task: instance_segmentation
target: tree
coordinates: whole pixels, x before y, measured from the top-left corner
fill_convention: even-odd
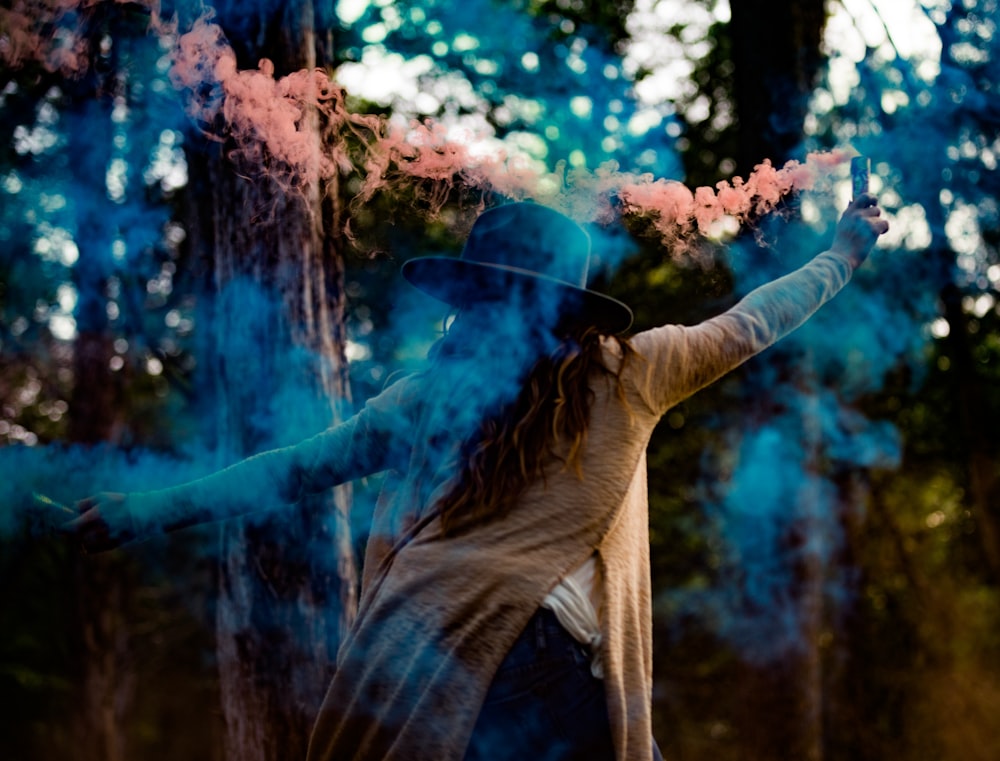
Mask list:
[[[189,206],[190,247],[208,266],[212,308],[204,381],[212,391],[219,466],[327,426],[343,415],[349,402],[344,353],[344,266],[340,228],[342,220],[336,177],[318,183],[302,180],[286,183],[232,157],[233,142],[196,141],[190,150],[194,203]],[[303,501],[290,516],[286,511],[266,518],[232,522],[222,527],[217,634],[227,756],[249,760],[304,757],[313,717],[331,675],[337,643],[354,616],[357,583],[347,516],[351,491],[345,486],[330,495]],[[322,27],[312,3],[263,3],[250,15],[243,3],[218,3],[217,20],[234,43],[240,68],[251,69],[264,57],[273,64],[274,77],[331,66],[330,29]],[[326,150],[319,127],[319,113],[312,112],[299,124],[317,158]]]
[[[654,515],[663,510],[666,558],[654,567],[676,590],[663,599],[673,627],[660,629],[669,644],[665,692],[681,691],[669,707],[702,723],[678,728],[680,752],[773,758],[811,737],[807,752],[829,758],[960,757],[996,747],[997,735],[985,718],[996,695],[995,637],[985,633],[995,615],[988,492],[994,468],[992,373],[996,258],[991,182],[996,115],[992,105],[995,7],[973,3],[925,12],[944,43],[940,72],[933,60],[906,60],[889,40],[870,43],[855,82],[835,82],[822,71],[805,130],[810,139],[827,146],[850,145],[874,157],[874,189],[894,218],[889,243],[805,332],[741,373],[683,405],[672,425],[707,444],[699,454],[688,454],[672,430],[650,453],[651,466],[664,461],[674,482],[686,462],[717,479],[730,479],[733,461],[757,462],[763,488],[744,502],[744,510],[691,515],[695,504],[713,507],[711,484],[673,486],[651,475]],[[825,481],[810,502],[835,506],[835,518],[789,534],[791,539],[829,538],[838,549],[821,568],[806,569],[814,584],[807,601],[824,600],[807,658],[779,650],[779,660],[754,669],[741,662],[762,631],[740,624],[739,613],[774,619],[786,608],[763,594],[755,611],[743,609],[724,590],[752,581],[766,592],[768,577],[747,578],[755,558],[782,569],[785,553],[758,551],[770,541],[764,524],[787,515],[788,501],[771,511],[764,497],[802,479],[786,467],[804,453],[786,449],[786,442],[804,443],[809,473]],[[738,251],[732,258],[743,278],[770,257]],[[921,718],[960,707],[954,720],[941,723]],[[793,582],[773,589],[797,599],[803,590]],[[812,703],[811,722],[785,721]],[[677,274],[654,271],[658,281],[672,287]],[[755,435],[773,433],[782,419],[792,424],[775,439]],[[759,391],[776,402],[772,406],[747,398]],[[701,148],[693,132],[691,160],[699,162]],[[809,702],[787,704],[807,691]],[[734,538],[735,556],[724,551]],[[797,394],[785,389],[792,376]]]
[[[864,402],[867,409],[897,424],[905,441],[899,473],[873,477],[871,499],[873,528],[856,539],[861,568],[862,610],[851,623],[850,671],[864,669],[871,640],[886,641],[886,673],[874,689],[896,708],[891,714],[904,748],[916,757],[932,754],[944,757],[995,754],[1000,738],[987,720],[997,689],[995,626],[997,579],[996,521],[997,403],[994,380],[996,331],[997,247],[993,143],[1000,118],[992,95],[997,64],[996,6],[971,2],[922,12],[940,42],[940,57],[922,61],[907,60],[889,39],[879,47],[870,46],[858,69],[856,88],[836,109],[820,111],[823,126],[835,135],[854,133],[861,147],[880,157],[886,202],[900,221],[899,256],[884,264],[882,288],[903,293],[907,324],[924,325],[923,355],[887,376],[886,386]],[[905,720],[960,704],[952,720],[939,724]],[[850,749],[857,757],[877,757],[877,751],[858,747]],[[843,686],[861,695],[856,679],[848,677]],[[858,710],[871,710],[870,698]]]

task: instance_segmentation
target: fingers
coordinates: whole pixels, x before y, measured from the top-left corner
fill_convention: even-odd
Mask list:
[[[85,552],[91,552],[106,531],[101,517],[97,509],[88,509],[80,516],[61,525],[58,530],[65,535],[75,538]]]
[[[122,543],[112,536],[108,525],[101,517],[97,510],[90,510],[79,518],[67,525],[68,532],[75,536],[81,547],[87,554],[91,554],[113,549]],[[71,529],[70,524],[76,524]]]
[[[125,495],[112,493],[102,493],[77,501],[72,507],[77,516],[61,525],[59,529],[62,533],[74,537],[86,553],[90,554],[113,549],[132,538],[130,532],[122,527],[121,508],[124,503]]]
[[[73,508],[78,514],[82,514],[95,507],[99,504],[99,495],[95,495],[80,500],[73,504]]]
[[[75,502],[70,510],[76,517],[62,524],[60,528],[64,533],[71,534],[81,532],[92,524],[103,519],[99,511],[100,495],[95,495]]]
[[[874,194],[870,193],[864,193],[851,200],[849,208],[861,209],[870,207],[877,206],[878,200]]]
[[[882,212],[876,196],[870,193],[866,193],[851,201],[844,216],[852,216],[864,221],[872,232],[878,237],[888,231],[889,223],[881,217]]]
[[[867,224],[870,229],[878,236],[880,236],[888,231],[889,227],[889,222],[881,217],[881,210],[876,206],[860,210],[859,215]]]
[[[66,533],[79,533],[89,529],[94,524],[102,521],[102,517],[97,509],[89,509],[77,517],[62,524],[60,530]]]
[[[879,214],[880,210],[877,197],[873,194],[869,193],[865,193],[852,200],[845,211],[845,214],[850,213],[862,215]]]
[[[881,217],[881,210],[876,196],[870,193],[864,193],[851,201],[837,225],[831,250],[840,252],[850,260],[855,268],[861,265],[867,258],[878,237],[888,231],[889,223]]]

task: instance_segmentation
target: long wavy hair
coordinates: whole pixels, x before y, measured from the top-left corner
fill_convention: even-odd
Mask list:
[[[613,383],[620,398],[624,399],[621,378],[622,371],[634,352],[626,339],[616,337],[622,352],[622,361],[614,368],[608,368],[602,358],[602,334],[593,326],[572,326],[559,332],[562,337],[548,342],[555,347],[538,357],[524,375],[519,392],[509,401],[484,412],[476,430],[460,444],[457,464],[458,472],[452,488],[437,504],[445,534],[454,534],[472,522],[503,516],[531,484],[546,477],[546,468],[561,462],[561,469],[572,469],[582,478],[580,466],[594,394],[592,387],[595,374],[603,374]]]

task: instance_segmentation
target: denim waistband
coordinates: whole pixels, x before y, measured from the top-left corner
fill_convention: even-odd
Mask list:
[[[536,651],[559,650],[564,651],[568,646],[589,656],[589,649],[584,645],[576,640],[561,624],[553,611],[546,608],[539,607],[529,620],[512,647],[510,651],[529,649]]]

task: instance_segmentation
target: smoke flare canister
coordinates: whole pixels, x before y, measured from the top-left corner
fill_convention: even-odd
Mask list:
[[[35,492],[33,494],[33,501],[35,506],[40,508],[46,520],[53,523],[57,521],[64,522],[78,517],[77,513],[67,506],[57,502],[45,495]]]
[[[851,159],[850,167],[852,182],[852,197],[855,199],[869,191],[870,163],[870,159],[865,156],[858,156]]]

